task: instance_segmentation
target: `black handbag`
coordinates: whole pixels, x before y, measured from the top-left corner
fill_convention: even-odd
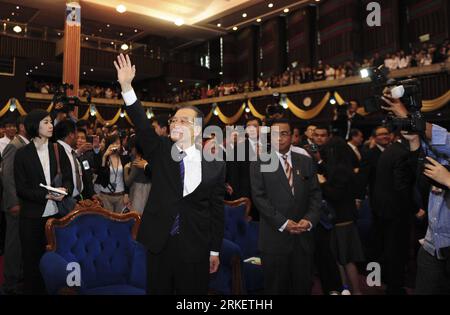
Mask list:
[[[71,196],[68,195],[64,197],[62,201],[56,201],[56,202],[58,209],[58,213],[62,216],[64,216],[73,211],[77,203],[77,201]],[[57,173],[52,182],[53,187],[62,187],[62,175],[60,165],[60,158],[59,153],[58,144],[54,143],[54,147],[55,155],[57,163]]]

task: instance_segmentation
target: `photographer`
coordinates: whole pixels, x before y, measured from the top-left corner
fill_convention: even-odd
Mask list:
[[[106,151],[104,152],[101,166],[98,171],[97,183],[101,185],[100,197],[105,208],[114,212],[118,213],[122,212],[125,208],[130,208],[131,204],[128,193],[128,189],[125,184],[124,173],[124,166],[129,162],[129,158],[121,154],[122,148],[121,138],[117,134],[108,137],[106,141]]]
[[[426,123],[426,129],[425,134],[434,152],[427,151],[428,155],[434,155],[434,158],[427,157],[427,162],[425,162],[423,174],[432,182],[433,186],[430,192],[428,206],[428,229],[422,247],[419,251],[417,261],[418,267],[416,281],[416,294],[450,294],[450,194],[449,190],[450,174],[448,170],[448,161],[450,154],[450,136],[447,130],[439,126]],[[391,111],[398,117],[403,118],[408,116],[408,111],[400,101],[384,98],[385,102],[390,106],[384,108]]]

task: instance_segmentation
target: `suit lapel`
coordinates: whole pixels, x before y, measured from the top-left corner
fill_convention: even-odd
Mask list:
[[[287,178],[283,165],[279,159],[279,166],[276,172],[277,176],[280,181],[281,184],[289,195],[292,197],[293,197],[291,188],[287,179]],[[277,157],[278,159],[278,154]]]
[[[45,175],[43,170],[42,165],[39,158],[35,144],[31,142],[30,145],[30,157],[35,157],[31,159],[35,164],[35,168],[39,174],[41,182],[44,184],[46,184]]]
[[[302,190],[305,188],[303,184],[303,178],[307,172],[306,173],[305,167],[301,161],[300,157],[299,156],[295,154],[291,154],[293,172],[293,176],[294,190],[295,197],[303,195],[302,194]]]

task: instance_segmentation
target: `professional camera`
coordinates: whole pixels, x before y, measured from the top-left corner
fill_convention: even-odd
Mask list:
[[[63,83],[57,90],[54,95],[53,100],[52,99],[53,104],[58,104],[58,103],[62,104],[62,107],[58,108],[56,108],[56,111],[61,111],[67,113],[72,110],[73,110],[74,106],[78,106],[80,102],[79,98],[76,96],[67,96],[67,90],[73,90],[73,84]]]
[[[361,69],[361,78],[370,77],[372,81],[372,96],[365,100],[364,105],[366,112],[370,113],[382,110],[382,106],[387,106],[382,98],[385,93],[395,99],[399,99],[405,106],[409,113],[408,118],[401,118],[395,117],[391,114],[388,114],[384,122],[391,130],[398,129],[409,132],[420,133],[424,133],[426,124],[420,111],[422,104],[421,88],[420,81],[414,78],[403,80],[388,79],[387,77],[389,70],[382,65],[377,68]]]

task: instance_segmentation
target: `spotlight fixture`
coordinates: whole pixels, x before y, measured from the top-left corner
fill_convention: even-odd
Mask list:
[[[16,9],[19,10],[21,8],[18,6],[16,6]]]
[[[89,70],[92,72],[95,70],[92,68]]]
[[[110,24],[105,25],[109,28],[110,26]]]
[[[184,20],[180,18],[176,18],[174,22],[176,26],[182,26],[184,24]]]
[[[127,9],[126,9],[125,5],[121,4],[117,6],[116,9],[117,12],[122,13],[126,12]]]
[[[217,27],[221,27],[222,26],[220,22],[219,24],[218,22]]]
[[[44,62],[39,63],[42,65],[40,66],[44,66]]]
[[[249,107],[247,105],[245,108],[245,112],[248,113],[251,111]]]
[[[136,33],[139,31],[136,29],[133,31]]]
[[[259,18],[255,21],[259,23],[263,20],[260,18]]]
[[[247,16],[247,13],[243,13],[242,16],[244,18],[248,17]]]
[[[181,83],[185,82],[181,79],[178,81]]]
[[[121,45],[121,49],[124,50],[128,50],[129,48],[129,46],[128,45],[124,43],[124,44]]]
[[[336,104],[336,100],[333,98],[330,99],[330,104],[333,105],[335,105]]]
[[[115,42],[111,41],[111,45],[114,45],[114,43]]]
[[[235,26],[234,28],[233,26],[233,31],[237,31],[238,28]]]
[[[288,13],[289,12],[289,8],[285,8],[283,11],[284,13]]]
[[[273,6],[273,3],[269,3],[268,6],[270,8],[274,7]]]
[[[15,27],[14,25],[13,31],[17,33],[18,33],[22,32],[22,28],[20,26],[16,25]]]
[[[125,116],[125,112],[122,110],[121,109],[120,116],[122,118],[126,117]]]

